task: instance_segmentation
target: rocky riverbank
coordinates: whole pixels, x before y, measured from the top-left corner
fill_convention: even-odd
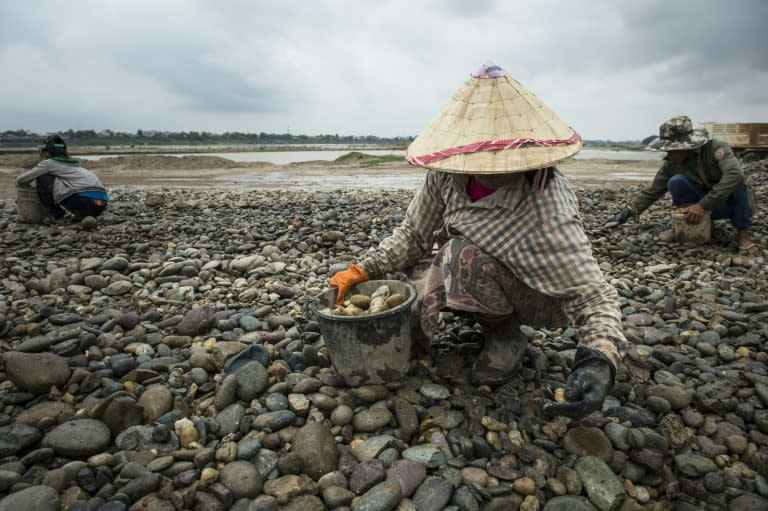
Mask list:
[[[311,299],[324,289],[331,266],[358,258],[400,222],[413,191],[273,191],[115,190],[111,207],[96,223],[54,226],[16,224],[13,199],[0,201],[0,347],[2,351],[0,437],[0,510],[324,510],[616,510],[768,510],[768,229],[766,225],[768,178],[765,161],[747,169],[759,199],[754,236],[763,250],[757,257],[738,254],[730,225],[716,221],[713,242],[702,246],[678,244],[658,235],[670,227],[669,202],[661,201],[634,223],[607,230],[602,223],[639,188],[634,184],[617,190],[583,189],[578,192],[586,228],[602,268],[621,296],[625,331],[632,344],[602,411],[578,421],[542,417],[543,389],[562,387],[578,341],[577,329],[527,331],[533,348],[518,379],[497,388],[470,385],[465,377],[480,335],[472,325],[447,313],[432,357],[414,361],[406,379],[388,385],[346,386],[336,374],[311,311]]]

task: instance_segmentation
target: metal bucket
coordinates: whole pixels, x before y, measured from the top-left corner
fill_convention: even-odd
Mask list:
[[[711,216],[710,212],[706,212],[701,221],[696,224],[690,224],[685,219],[685,213],[686,207],[677,207],[672,213],[675,237],[676,241],[683,242],[691,242],[699,244],[707,243],[711,237]]]
[[[338,289],[333,287],[318,295],[313,308],[332,363],[343,380],[350,386],[385,383],[399,380],[408,372],[411,352],[411,340],[410,323],[411,307],[416,297],[416,289],[410,283],[391,280],[379,280],[360,283],[351,288],[347,295],[360,294],[371,295],[379,286],[388,285],[392,293],[400,293],[407,296],[406,301],[387,311],[377,314],[358,316],[342,316],[328,314],[322,310],[334,307]]]
[[[40,201],[38,196],[36,187],[27,185],[16,185],[17,199],[16,198],[17,211],[17,222],[29,224],[40,224],[49,215]]]

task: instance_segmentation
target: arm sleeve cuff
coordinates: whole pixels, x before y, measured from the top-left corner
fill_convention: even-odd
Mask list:
[[[576,353],[574,363],[572,370],[592,362],[595,361],[601,361],[608,365],[611,371],[612,382],[615,382],[616,369],[607,356],[599,351],[582,347],[578,347]]]
[[[714,201],[710,198],[706,196],[699,201],[699,205],[703,208],[708,211],[712,211],[716,205]]]

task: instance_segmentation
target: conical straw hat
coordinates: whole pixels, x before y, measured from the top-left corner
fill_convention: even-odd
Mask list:
[[[486,63],[465,82],[439,114],[406,149],[406,158],[411,164],[448,172],[482,174],[518,172],[549,167],[574,156],[583,146],[581,137],[540,100],[500,68],[492,63]]]

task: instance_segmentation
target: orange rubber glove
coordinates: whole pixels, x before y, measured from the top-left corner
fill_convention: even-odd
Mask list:
[[[369,280],[368,276],[364,269],[353,263],[349,265],[347,270],[337,272],[330,280],[329,285],[331,287],[338,287],[338,291],[336,303],[337,305],[342,304],[346,294],[350,288],[355,284]]]

